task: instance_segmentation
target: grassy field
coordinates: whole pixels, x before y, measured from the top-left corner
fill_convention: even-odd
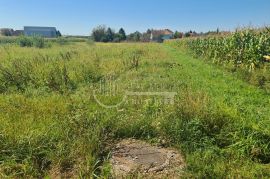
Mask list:
[[[35,47],[23,48],[15,44],[0,45],[0,178],[21,178],[54,177],[62,175],[85,178],[98,177],[111,177],[109,161],[112,144],[116,141],[127,138],[141,139],[153,143],[165,142],[165,146],[173,146],[183,152],[187,165],[183,177],[216,178],[237,178],[241,177],[252,178],[270,177],[270,100],[268,92],[239,78],[228,71],[218,66],[206,63],[202,60],[193,58],[184,51],[168,44],[142,43],[98,44],[82,42],[74,42],[64,45],[52,43],[50,47],[40,49]],[[122,91],[126,90],[137,91],[178,92],[173,105],[167,105],[156,101],[150,97],[147,103],[143,102],[127,102],[115,108],[108,109],[100,106],[94,96],[93,91],[98,90],[100,82],[106,78],[118,83]],[[101,99],[105,105],[112,105],[119,103],[121,96],[121,92],[111,98],[106,96]]]

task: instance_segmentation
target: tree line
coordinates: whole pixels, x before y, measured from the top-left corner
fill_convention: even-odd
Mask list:
[[[128,35],[126,33],[124,29],[122,28],[121,27],[117,33],[116,31],[111,28],[104,25],[100,25],[98,26],[92,30],[91,36],[94,41],[99,42],[118,42],[127,41],[138,42],[142,41],[145,42],[150,41],[151,32],[150,28],[146,33],[142,33],[138,31],[137,31]]]
[[[151,40],[151,35],[152,31],[153,30],[149,29],[147,31],[142,33],[138,31],[131,33],[127,35],[124,29],[120,27],[119,31],[114,31],[111,27],[107,27],[104,25],[100,25],[98,26],[92,30],[91,36],[94,41],[99,42],[120,42],[124,41],[137,42],[150,42]],[[172,39],[177,39],[187,37],[202,36],[207,35],[210,33],[219,33],[219,31],[220,30],[203,33],[198,33],[195,31],[189,30],[191,31],[183,32],[175,31],[172,36]]]
[[[111,28],[110,27],[108,28],[105,26],[100,25],[100,26],[97,27],[93,29],[92,34],[93,35],[91,35],[94,41],[99,42],[118,42],[125,41],[127,38],[125,31],[123,28],[120,28],[118,32],[116,32]]]

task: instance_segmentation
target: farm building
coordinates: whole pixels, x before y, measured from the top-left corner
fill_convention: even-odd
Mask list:
[[[57,31],[55,27],[39,27],[29,26],[25,26],[24,29],[24,35],[29,36],[35,36],[35,35],[44,37],[49,38],[56,38],[57,36]]]
[[[151,33],[151,41],[160,41],[158,42],[165,40],[171,39],[173,38],[173,34],[174,34],[171,30],[167,29],[163,29],[165,30],[152,30]]]

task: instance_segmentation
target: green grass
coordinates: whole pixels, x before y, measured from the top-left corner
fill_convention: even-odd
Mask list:
[[[36,48],[22,48],[15,45],[8,45],[0,46],[0,124],[0,177],[52,177],[62,174],[70,174],[76,177],[84,178],[97,176],[104,177],[110,177],[110,168],[108,161],[113,141],[131,137],[156,143],[161,139],[166,141],[167,145],[175,147],[182,151],[185,156],[187,164],[184,177],[215,178],[242,177],[253,178],[270,177],[270,147],[269,96],[266,92],[247,83],[225,70],[189,56],[183,51],[177,50],[167,45],[146,43],[96,44],[78,42],[64,45],[53,43],[51,48],[40,49]],[[123,89],[142,91],[152,89],[174,91],[178,94],[175,100],[175,104],[170,106],[152,102],[139,104],[127,103],[115,109],[107,109],[98,105],[93,96],[92,92],[99,84],[100,79],[113,76]],[[107,98],[103,99],[105,104],[116,104],[122,97],[117,95],[114,99]],[[135,81],[141,85],[128,86]]]

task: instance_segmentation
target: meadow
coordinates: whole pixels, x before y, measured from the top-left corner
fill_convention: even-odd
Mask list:
[[[15,42],[0,44],[0,178],[55,178],[61,176],[75,178],[108,178],[112,176],[109,161],[113,144],[121,139],[132,138],[144,140],[150,143],[159,143],[176,148],[184,155],[187,167],[181,175],[185,178],[270,178],[270,100],[266,82],[262,87],[243,78],[243,72],[240,68],[235,71],[226,66],[209,63],[202,58],[190,53],[190,47],[178,45],[179,41],[169,41],[163,44],[153,43],[95,43],[84,41],[59,42],[53,41],[41,48],[34,45],[30,47],[22,47]],[[101,80],[110,78],[117,82],[123,90],[144,91],[150,90],[178,92],[173,105],[157,103],[151,97],[148,103],[126,103],[111,109],[105,108],[99,105],[93,95],[93,90],[97,89]],[[121,94],[110,98],[106,96],[102,99],[106,105],[117,104],[121,99]],[[133,82],[140,85],[129,85]]]

